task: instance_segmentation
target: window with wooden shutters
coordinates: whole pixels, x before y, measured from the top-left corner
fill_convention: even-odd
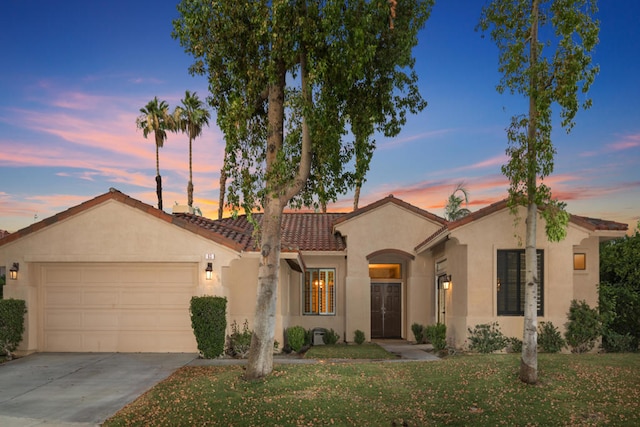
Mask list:
[[[525,281],[526,270],[525,263],[525,250],[497,250],[497,314],[508,316],[524,316]],[[544,313],[543,301],[544,283],[544,259],[542,250],[537,250],[537,274],[538,278],[537,295],[537,315],[541,317]]]
[[[307,269],[304,275],[303,292],[304,314],[315,315],[335,315],[335,310],[336,289],[335,278],[335,269]]]

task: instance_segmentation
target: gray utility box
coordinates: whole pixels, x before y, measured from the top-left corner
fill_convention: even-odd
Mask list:
[[[313,331],[313,345],[324,345],[324,336],[326,332],[327,331],[323,328],[315,328]]]

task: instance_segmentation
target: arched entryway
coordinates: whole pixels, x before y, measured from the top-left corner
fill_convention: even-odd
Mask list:
[[[405,299],[405,286],[408,268],[413,256],[403,251],[389,249],[371,254],[366,258],[369,260],[370,294],[371,335],[371,339],[390,338],[402,338]]]

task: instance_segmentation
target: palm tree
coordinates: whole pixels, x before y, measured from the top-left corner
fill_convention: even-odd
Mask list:
[[[196,91],[192,94],[188,89],[185,93],[185,98],[181,100],[182,105],[176,114],[179,118],[177,126],[180,130],[188,135],[189,139],[189,180],[187,188],[188,202],[189,207],[193,207],[193,192],[192,169],[192,144],[193,140],[201,135],[204,126],[209,124],[210,113],[203,102],[198,98]]]
[[[454,221],[462,218],[468,215],[471,211],[467,208],[461,208],[462,202],[465,202],[465,205],[468,206],[468,190],[464,187],[464,183],[459,183],[455,189],[449,197],[447,203],[445,207],[445,218],[449,221]],[[457,196],[456,193],[461,192],[463,197]]]
[[[150,133],[154,133],[156,148],[156,191],[158,199],[158,209],[163,210],[162,195],[162,181],[159,166],[159,148],[163,147],[165,141],[167,137],[167,130],[172,130],[173,128],[171,117],[169,113],[169,107],[165,100],[160,101],[155,96],[154,99],[148,102],[145,107],[140,109],[141,114],[136,120],[136,125],[138,129],[142,129],[145,139]]]

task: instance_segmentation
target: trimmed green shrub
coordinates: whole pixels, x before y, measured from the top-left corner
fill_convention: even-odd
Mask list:
[[[354,335],[354,342],[359,345],[363,344],[365,341],[365,334],[363,331],[359,330],[355,330]]]
[[[249,330],[248,320],[245,319],[241,332],[236,320],[234,320],[231,325],[231,335],[227,336],[227,354],[233,357],[237,357],[242,358],[246,357],[249,351],[251,343],[253,331]]]
[[[431,343],[435,351],[443,351],[446,347],[446,325],[442,323],[436,323],[438,324],[426,326],[424,329],[424,334]]]
[[[286,329],[286,336],[288,344],[293,351],[298,352],[305,344],[308,335],[306,330],[301,326],[294,326]]]
[[[523,344],[522,340],[516,337],[508,337],[510,338],[506,338],[506,351],[509,353],[521,353]]]
[[[424,329],[423,325],[416,323],[411,324],[411,329],[413,333],[416,343],[417,344],[421,344],[425,338]]]
[[[0,300],[4,299],[3,298],[3,288],[6,283],[6,276],[4,275],[0,275]]]
[[[598,310],[589,306],[584,300],[579,302],[572,299],[568,317],[568,322],[566,326],[565,338],[573,353],[582,353],[590,351],[594,346],[597,339],[601,334],[601,325],[600,316]]]
[[[206,296],[195,296],[191,298],[190,307],[192,326],[196,340],[198,349],[203,357],[208,359],[215,358],[223,354],[225,345],[226,319],[226,313],[227,299],[224,297]]]
[[[336,344],[340,338],[339,334],[338,334],[332,329],[328,329],[330,330],[325,330],[325,335],[324,333],[323,340],[324,344],[331,345]]]
[[[554,326],[552,322],[541,322],[538,326],[538,344],[541,348],[543,352],[550,353],[559,353],[566,344],[566,343],[557,327]]]
[[[469,350],[481,353],[486,354],[501,350],[505,348],[507,344],[506,338],[501,331],[498,322],[494,322],[490,324],[477,324],[472,331],[469,327],[468,329]]]
[[[630,333],[622,334],[609,330],[603,334],[602,348],[607,352],[617,353],[620,352],[634,352],[638,351],[635,338]]]
[[[22,340],[22,336],[24,332],[24,318],[26,311],[26,304],[24,300],[8,299],[6,300],[0,300],[0,354],[5,354],[7,359],[12,359],[12,353],[17,347]]]

